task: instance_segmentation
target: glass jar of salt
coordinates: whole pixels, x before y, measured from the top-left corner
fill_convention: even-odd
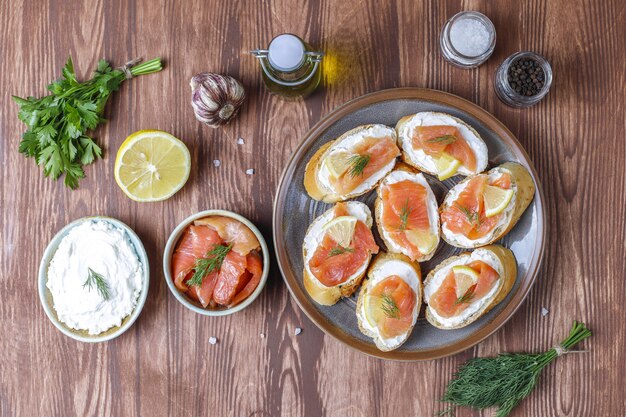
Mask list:
[[[473,68],[479,66],[489,58],[494,51],[496,40],[496,33],[494,25],[486,16],[478,12],[469,11],[456,14],[444,24],[440,36],[440,48],[445,59],[457,66],[465,68]]]

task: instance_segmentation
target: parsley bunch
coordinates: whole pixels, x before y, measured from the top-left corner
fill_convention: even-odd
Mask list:
[[[40,98],[30,97],[26,99],[13,96],[13,100],[19,105],[19,119],[27,125],[28,129],[22,136],[18,151],[28,157],[35,158],[37,164],[43,167],[44,175],[56,179],[65,173],[64,184],[73,189],[77,188],[79,180],[85,177],[83,167],[102,157],[102,150],[86,132],[94,129],[105,120],[102,116],[105,105],[111,93],[118,90],[127,77],[126,72],[121,69],[114,69],[104,60],[100,60],[91,80],[80,82],[76,79],[71,56],[62,70],[62,77],[48,85],[49,95]],[[127,69],[129,75],[136,76],[161,71],[161,60],[157,58]]]

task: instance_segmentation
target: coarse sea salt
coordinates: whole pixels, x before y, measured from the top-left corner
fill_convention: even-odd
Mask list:
[[[246,172],[247,175],[253,175],[255,172],[255,170],[253,169],[247,169]]]
[[[450,41],[455,49],[460,53],[466,56],[471,57],[480,56],[488,50],[491,40],[491,36],[488,30],[483,23],[472,18],[465,18],[454,22],[450,29]]]
[[[244,139],[240,137],[240,138],[237,139],[237,144],[240,145],[244,145],[245,143]]]
[[[221,161],[218,159],[214,160],[213,159],[213,163],[215,167],[219,167],[221,165]]]

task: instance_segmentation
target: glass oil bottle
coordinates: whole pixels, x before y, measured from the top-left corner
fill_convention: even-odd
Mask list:
[[[259,61],[262,71],[262,75],[265,86],[270,92],[288,99],[302,98],[311,94],[317,87],[321,80],[321,63],[324,53],[313,51],[311,47],[294,34],[282,34],[275,37],[270,43],[268,49],[258,49],[251,52]]]

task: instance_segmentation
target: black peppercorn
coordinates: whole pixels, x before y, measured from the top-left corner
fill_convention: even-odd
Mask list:
[[[509,68],[507,80],[512,89],[517,93],[524,96],[532,96],[538,94],[544,86],[544,72],[540,65],[534,59],[526,58],[520,58],[511,63]]]

